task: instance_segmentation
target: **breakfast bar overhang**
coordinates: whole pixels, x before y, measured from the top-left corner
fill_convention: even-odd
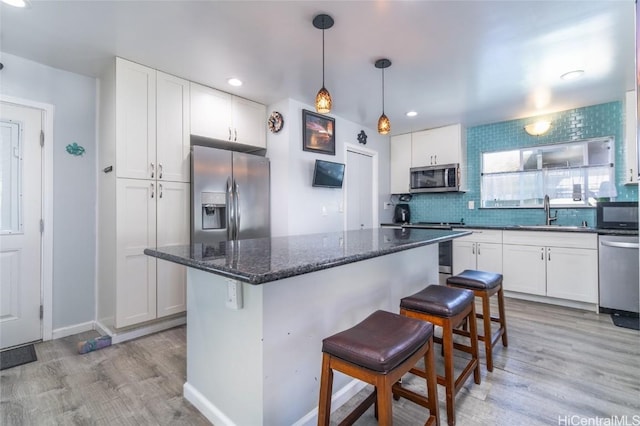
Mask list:
[[[215,425],[268,425],[315,424],[317,415],[322,339],[356,324],[378,309],[397,313],[400,299],[438,281],[438,243],[469,234],[461,231],[380,228],[320,234],[227,241],[212,246],[199,244],[144,250],[148,255],[188,266],[187,293],[187,379],[183,395]],[[337,408],[363,388],[364,384],[337,373],[334,379],[333,407]]]

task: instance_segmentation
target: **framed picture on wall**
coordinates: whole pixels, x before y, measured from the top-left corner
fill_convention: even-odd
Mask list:
[[[303,150],[321,153],[331,155],[335,155],[335,119],[327,116],[302,109],[303,133]]]

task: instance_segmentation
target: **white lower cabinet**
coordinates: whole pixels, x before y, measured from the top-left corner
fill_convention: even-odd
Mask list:
[[[598,303],[598,271],[597,234],[547,232],[504,231],[503,242],[504,279],[503,284],[505,290],[588,303]]]
[[[453,240],[453,275],[458,274],[466,269],[487,271],[488,272],[502,273],[503,268],[502,249],[502,230],[472,229],[463,229],[473,231],[472,235],[459,238]]]
[[[186,270],[184,266],[157,259],[143,254],[144,249],[152,247],[189,244],[189,184],[180,182],[162,182],[150,180],[126,179],[117,179],[116,188],[116,273],[115,304],[115,316],[114,327],[121,328],[186,311]]]

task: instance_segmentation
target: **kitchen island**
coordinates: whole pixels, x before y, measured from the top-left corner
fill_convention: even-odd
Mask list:
[[[315,424],[317,412],[322,338],[355,325],[377,309],[397,312],[400,299],[438,281],[438,243],[469,234],[450,230],[395,229],[379,228],[334,233],[228,241],[213,246],[198,244],[145,250],[146,254],[188,266],[187,303],[187,381],[184,386],[184,396],[216,425],[270,425]],[[364,384],[337,373],[334,378],[334,409],[345,402],[363,388]]]

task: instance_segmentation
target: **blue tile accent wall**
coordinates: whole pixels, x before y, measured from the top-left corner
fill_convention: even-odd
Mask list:
[[[426,221],[431,222],[457,222],[463,220],[468,225],[524,225],[543,224],[545,219],[544,211],[540,208],[530,209],[478,209],[480,202],[480,167],[481,152],[504,150],[613,135],[615,147],[616,177],[618,197],[614,200],[621,201],[638,201],[638,186],[623,186],[625,157],[623,138],[624,114],[622,101],[573,109],[552,114],[472,127],[467,129],[467,171],[466,176],[468,193],[420,194],[414,195],[410,203],[412,222]],[[590,226],[595,225],[595,208],[567,208],[558,210],[558,225],[580,225],[583,220]],[[544,135],[538,137],[527,135],[523,129],[524,125],[539,119],[545,119],[552,122],[551,130]],[[472,199],[475,203],[475,209],[471,210],[466,207]]]

